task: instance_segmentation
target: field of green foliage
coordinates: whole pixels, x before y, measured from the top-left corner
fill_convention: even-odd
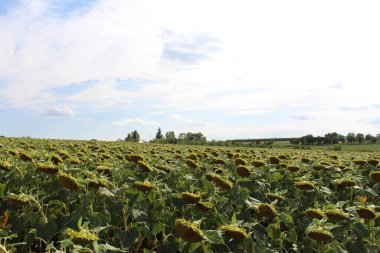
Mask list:
[[[379,153],[297,150],[233,148],[128,143],[124,142],[78,141],[0,138],[0,252],[235,252],[326,252],[375,253],[380,251],[380,182]]]

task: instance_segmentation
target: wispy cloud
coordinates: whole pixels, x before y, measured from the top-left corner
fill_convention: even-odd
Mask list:
[[[343,84],[341,83],[336,83],[332,85],[329,85],[328,88],[330,89],[334,89],[338,90],[343,89]]]
[[[293,118],[297,120],[305,121],[314,119],[313,117],[303,114],[299,114],[301,115],[294,115]]]
[[[45,116],[53,117],[70,116],[74,116],[75,114],[74,110],[68,107],[56,107],[48,109],[42,114]]]
[[[361,111],[366,110],[371,108],[372,107],[364,106],[355,107],[347,106],[339,106],[338,108],[343,111]]]
[[[132,101],[130,93],[118,87],[116,82],[112,80],[107,80],[93,85],[77,93],[71,95],[66,98],[71,102],[74,102],[83,105],[102,108],[127,107],[131,105]]]
[[[92,123],[96,121],[95,119],[91,118],[78,118],[77,120],[81,122],[85,122]]]
[[[182,115],[175,113],[176,114],[172,114],[168,115],[168,118],[173,119],[171,120],[176,121],[177,124],[181,124],[182,126],[191,127],[204,127],[217,126],[218,124],[208,121],[198,120],[191,118],[182,116]]]
[[[253,115],[264,113],[269,111],[272,109],[267,108],[263,108],[261,109],[257,109],[243,110],[239,110],[226,113],[228,115],[244,116]]]
[[[127,118],[119,121],[114,122],[113,124],[116,125],[120,126],[135,125],[153,126],[157,126],[159,124],[155,121],[150,121],[144,120],[140,118]]]
[[[172,31],[165,30],[163,38],[167,42],[165,42],[162,54],[162,58],[166,60],[174,61],[187,64],[195,64],[210,58],[214,53],[221,51],[220,42],[219,40],[205,33],[195,33],[187,35],[181,34],[176,33]]]
[[[183,116],[179,114],[173,114],[169,115],[169,118],[175,120],[179,121],[183,120]]]

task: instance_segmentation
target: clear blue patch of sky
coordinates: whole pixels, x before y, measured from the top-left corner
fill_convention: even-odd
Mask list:
[[[73,13],[83,13],[88,11],[99,1],[97,0],[65,0],[63,1],[59,0],[55,0],[54,2],[53,0],[51,7],[53,11],[63,16],[72,14]]]
[[[89,88],[95,84],[96,84],[100,81],[94,80],[88,80],[78,83],[73,83],[60,87],[55,88],[51,90],[53,93],[59,96],[64,96],[73,95],[78,93]]]
[[[29,110],[21,109],[9,109],[1,111],[0,115],[0,135],[11,137],[16,137],[29,136],[35,138],[47,138],[70,139],[93,139],[91,138],[104,139],[111,134],[115,136],[123,136],[125,131],[122,129],[118,132],[111,123],[84,122],[79,120],[79,117],[69,117],[65,116],[59,117],[48,117]]]
[[[146,79],[136,77],[132,77],[132,78],[125,79],[121,79],[119,78],[115,79],[118,87],[124,90],[135,90],[145,85],[150,84],[156,83],[158,81]]]
[[[255,94],[260,93],[267,92],[271,90],[271,88],[265,87],[247,87],[245,88],[239,88],[239,90],[235,91],[221,91],[215,92],[207,96],[207,99],[219,98],[222,96],[240,95],[242,94],[244,95],[249,93],[251,94]]]
[[[101,83],[101,81],[97,80],[87,80],[85,81],[76,83],[72,83],[59,87],[49,90],[50,91],[59,96],[67,96],[76,94],[88,89],[97,84]],[[139,88],[144,85],[154,83],[157,81],[152,80],[137,78],[122,79],[116,78],[117,87],[125,91],[131,90],[131,91]],[[1,84],[1,79],[0,81],[0,86]]]
[[[162,56],[163,59],[185,63],[189,64],[193,64],[198,63],[209,58],[211,54],[221,51],[220,44],[220,40],[211,36],[211,35],[205,33],[199,34],[193,34],[190,36],[185,36],[182,34],[178,34],[170,30],[164,29],[163,34],[168,40],[164,45]]]
[[[0,79],[0,87],[5,85],[6,83],[6,81],[2,79]]]
[[[371,124],[376,125],[380,125],[380,118],[374,118],[376,119],[372,119],[370,122]]]
[[[13,8],[14,8],[20,4],[20,1],[18,0],[0,0],[0,17],[1,15],[5,15]]]
[[[38,133],[44,125],[39,121],[37,115],[29,110],[25,110],[9,108],[1,111],[0,116],[0,135],[20,137],[23,136],[35,136],[37,131]]]

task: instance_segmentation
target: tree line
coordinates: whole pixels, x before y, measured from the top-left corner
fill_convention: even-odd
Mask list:
[[[338,144],[346,144],[344,143],[353,144],[362,144],[366,143],[371,144],[375,144],[380,142],[380,134],[373,135],[369,134],[364,135],[363,133],[349,133],[346,135],[339,134],[336,132],[331,132],[333,133],[328,133],[323,136],[314,136],[311,134],[306,135],[299,138],[290,139],[290,143],[296,145],[300,144],[305,145],[315,145]]]
[[[169,131],[164,134],[162,132],[161,128],[158,128],[154,139],[150,141],[151,143],[174,144],[186,144],[199,145],[203,145],[207,143],[207,140],[203,133],[199,132],[198,133],[188,132],[179,133],[177,137],[174,131]],[[127,136],[124,140],[128,142],[140,142],[140,136],[136,129],[127,135]]]
[[[314,136],[310,134],[298,138],[258,139],[237,140],[217,141],[214,140],[208,141],[202,132],[193,133],[195,132],[183,132],[176,135],[174,131],[168,131],[163,134],[160,126],[157,131],[154,139],[149,141],[151,143],[174,144],[208,145],[225,146],[244,146],[243,143],[250,146],[254,145],[259,146],[268,143],[272,143],[276,140],[285,140],[290,142],[290,144],[297,145],[318,145],[341,144],[373,144],[380,143],[380,133],[375,135],[359,133],[348,133],[347,135],[343,135],[336,132],[328,133],[323,136]],[[127,135],[124,140],[130,142],[140,142],[140,135],[136,129]]]

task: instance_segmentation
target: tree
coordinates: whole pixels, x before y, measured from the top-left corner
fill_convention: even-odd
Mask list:
[[[188,132],[186,133],[180,133],[178,136],[178,140],[179,140],[184,143],[193,144],[203,144],[207,142],[206,138],[203,134],[199,132],[197,133]]]
[[[317,145],[322,145],[324,143],[325,139],[325,138],[321,136],[318,136],[314,138]]]
[[[360,133],[359,132],[356,136],[356,141],[360,144],[362,144],[363,143],[365,139],[364,134]]]
[[[309,135],[306,135],[302,137],[301,138],[300,140],[302,144],[306,145],[310,145],[314,144],[315,140],[312,134],[307,134]]]
[[[331,133],[331,140],[332,144],[338,144],[339,142],[339,134],[335,132]]]
[[[366,134],[365,136],[365,140],[369,143],[370,143],[373,137],[371,134]]]
[[[163,137],[162,133],[161,132],[161,128],[159,127],[156,134],[156,139],[162,139]]]
[[[128,133],[127,138],[126,136],[125,141],[130,142],[140,142],[140,136],[138,132],[136,131],[138,130],[135,130],[130,133]]]
[[[338,138],[339,142],[343,144],[346,143],[346,137],[344,135],[338,134]]]
[[[347,142],[351,144],[355,143],[356,140],[355,133],[348,133],[346,137]]]
[[[169,131],[165,133],[165,138],[167,143],[171,143],[172,144],[177,142],[176,135],[175,137],[175,132],[173,131]]]
[[[326,143],[333,144],[335,144],[339,143],[339,134],[335,132],[331,133],[325,134],[325,137]]]

